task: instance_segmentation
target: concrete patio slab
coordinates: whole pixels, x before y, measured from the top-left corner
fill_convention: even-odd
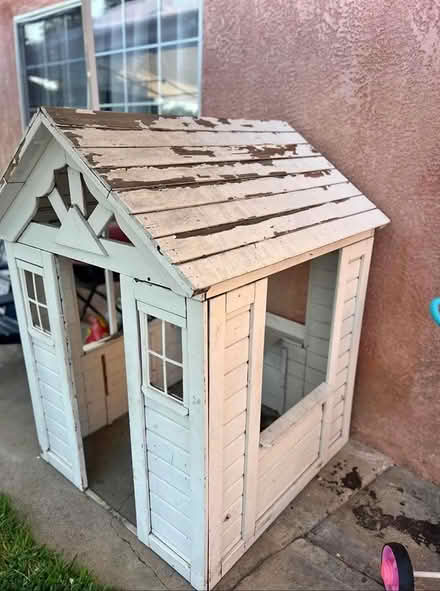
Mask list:
[[[226,575],[216,590],[307,589],[332,591],[349,589],[370,590],[380,589],[379,568],[379,553],[384,539],[400,541],[408,546],[415,566],[420,569],[440,569],[439,508],[440,497],[438,488],[401,469],[392,467],[392,462],[381,454],[352,440],[284,511],[269,529]],[[76,557],[78,562],[92,570],[100,581],[126,591],[141,591],[161,589],[189,590],[191,586],[156,555],[139,542],[120,520],[74,487],[50,466],[40,459],[22,354],[19,346],[1,346],[0,354],[0,489],[10,495],[18,508],[27,516],[37,541],[62,552],[70,560]],[[429,582],[421,582],[416,590],[435,589]]]

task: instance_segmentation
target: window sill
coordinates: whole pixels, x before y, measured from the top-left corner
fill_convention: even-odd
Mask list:
[[[309,413],[316,404],[321,404],[327,400],[331,390],[325,381],[317,387],[304,398],[285,413],[260,434],[260,440],[259,444],[260,448],[268,448],[273,447],[278,440],[282,437],[303,418],[305,414]]]
[[[165,394],[161,394],[143,386],[142,387],[142,391],[145,397],[148,401],[153,402],[153,405],[158,405],[163,407],[181,416],[187,416],[190,410],[178,401],[172,399]]]

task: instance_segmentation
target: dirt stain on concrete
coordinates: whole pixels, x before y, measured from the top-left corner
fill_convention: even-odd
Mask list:
[[[356,490],[362,488],[362,480],[359,473],[357,465],[340,480],[344,487],[352,490]]]
[[[388,514],[383,512],[382,508],[376,505],[363,504],[353,508],[353,513],[359,525],[364,528],[371,531],[377,532],[377,535],[381,535],[382,530],[391,527],[410,536],[418,545],[423,545],[440,554],[440,524],[431,522],[426,520],[420,520],[409,517],[403,514],[397,515]]]

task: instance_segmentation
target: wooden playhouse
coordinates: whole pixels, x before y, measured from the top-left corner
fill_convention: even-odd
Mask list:
[[[388,223],[388,218],[286,122],[174,118],[68,109],[42,109],[35,115],[3,179],[0,198],[0,235],[6,244],[41,456],[80,489],[88,489],[82,439],[128,412],[131,443],[137,537],[199,589],[212,588],[348,439],[358,347],[375,229]],[[73,266],[88,264],[105,271],[112,336],[84,347]],[[116,321],[113,277],[119,277],[123,332]],[[109,229],[112,224],[120,229],[116,236]]]

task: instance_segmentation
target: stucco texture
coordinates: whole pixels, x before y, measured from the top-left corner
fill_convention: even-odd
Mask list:
[[[205,0],[203,70],[203,115],[285,119],[299,130],[393,220],[390,226],[377,233],[369,285],[356,384],[352,430],[358,437],[390,454],[398,462],[412,467],[424,477],[440,482],[440,390],[440,327],[435,326],[428,313],[429,300],[440,295],[440,3],[433,1],[325,0]]]

